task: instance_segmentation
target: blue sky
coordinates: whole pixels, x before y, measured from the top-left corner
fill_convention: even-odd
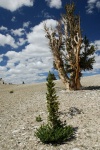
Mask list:
[[[46,76],[49,70],[53,70],[52,67],[53,58],[48,45],[48,41],[45,37],[45,33],[43,28],[45,21],[48,27],[52,26],[54,28],[56,27],[57,21],[61,18],[61,14],[66,13],[64,8],[65,4],[70,2],[70,0],[13,0],[0,0],[0,78],[3,78],[6,82],[15,83],[22,83],[23,81],[26,83],[31,83],[45,81]],[[89,75],[100,74],[100,18],[100,0],[85,0],[77,1],[79,0],[74,0],[76,7],[76,13],[81,15],[81,22],[82,36],[87,35],[91,43],[97,46],[97,50],[95,54],[96,63],[94,64],[94,68],[92,72],[88,72],[84,75]]]

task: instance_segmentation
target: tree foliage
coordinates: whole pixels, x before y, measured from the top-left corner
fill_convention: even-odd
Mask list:
[[[92,70],[93,69],[93,65],[95,61],[95,57],[93,55],[95,51],[95,49],[93,45],[90,46],[89,41],[86,36],[85,36],[83,40],[83,45],[82,49],[83,49],[82,53],[80,55],[80,66],[81,70],[85,70],[83,71],[88,70]]]
[[[56,78],[54,74],[54,73],[49,72],[48,76],[46,80],[49,80],[47,79],[52,78],[52,80],[56,80]]]
[[[58,114],[59,106],[59,102],[57,101],[58,97],[56,94],[55,85],[55,83],[53,81],[51,72],[50,71],[48,75],[47,86],[47,91],[46,95],[47,103],[48,117],[48,121],[53,128],[58,127],[56,126],[61,126],[61,122],[59,118],[59,112]]]

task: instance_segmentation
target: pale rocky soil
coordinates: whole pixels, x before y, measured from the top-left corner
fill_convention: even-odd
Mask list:
[[[77,138],[73,140],[64,144],[56,146],[42,144],[34,135],[35,130],[44,122],[45,124],[47,121],[46,96],[46,87],[45,83],[30,85],[0,85],[0,150],[100,150],[100,75],[95,76],[87,77],[82,78],[82,84],[85,88],[84,89],[79,91],[65,92],[64,87],[61,81],[56,81],[56,88],[57,94],[59,97],[58,99],[60,103],[60,116],[62,120],[66,120],[67,124],[69,124],[77,128],[76,137]],[[81,110],[81,114],[76,114],[75,116],[71,117],[68,113],[70,107],[75,107]],[[36,117],[40,114],[43,120],[41,123],[37,122],[36,121]],[[10,93],[11,90],[15,91],[13,92],[15,93]]]

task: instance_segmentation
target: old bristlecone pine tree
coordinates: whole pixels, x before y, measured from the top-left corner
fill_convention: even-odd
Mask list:
[[[66,12],[66,14],[62,15],[61,19],[58,23],[55,29],[51,28],[48,28],[45,23],[44,27],[46,34],[46,38],[48,38],[51,51],[53,55],[54,63],[56,69],[58,70],[59,76],[63,83],[64,83],[67,90],[79,90],[81,87],[80,78],[82,75],[82,71],[89,70],[93,69],[94,58],[93,56],[89,57],[89,56],[94,54],[95,51],[94,46],[90,46],[87,38],[82,38],[81,30],[80,25],[80,16],[74,14],[75,8],[75,7],[74,3],[70,4],[67,4],[65,8]]]

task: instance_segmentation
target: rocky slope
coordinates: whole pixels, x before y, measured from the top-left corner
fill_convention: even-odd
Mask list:
[[[56,146],[42,144],[34,135],[35,130],[44,122],[45,124],[47,121],[46,96],[46,85],[45,83],[41,83],[32,85],[4,85],[0,84],[0,150],[100,150],[100,75],[95,76],[87,77],[82,78],[82,81],[83,89],[79,91],[76,91],[66,92],[63,85],[60,81],[56,81],[56,88],[57,94],[59,97],[58,99],[60,103],[60,117],[62,121],[66,120],[67,124],[69,124],[73,126],[77,129],[76,135],[76,139],[61,145]],[[43,120],[41,123],[37,122],[36,123],[36,118],[39,114]],[[70,113],[73,107],[75,108],[74,109],[72,113]]]

